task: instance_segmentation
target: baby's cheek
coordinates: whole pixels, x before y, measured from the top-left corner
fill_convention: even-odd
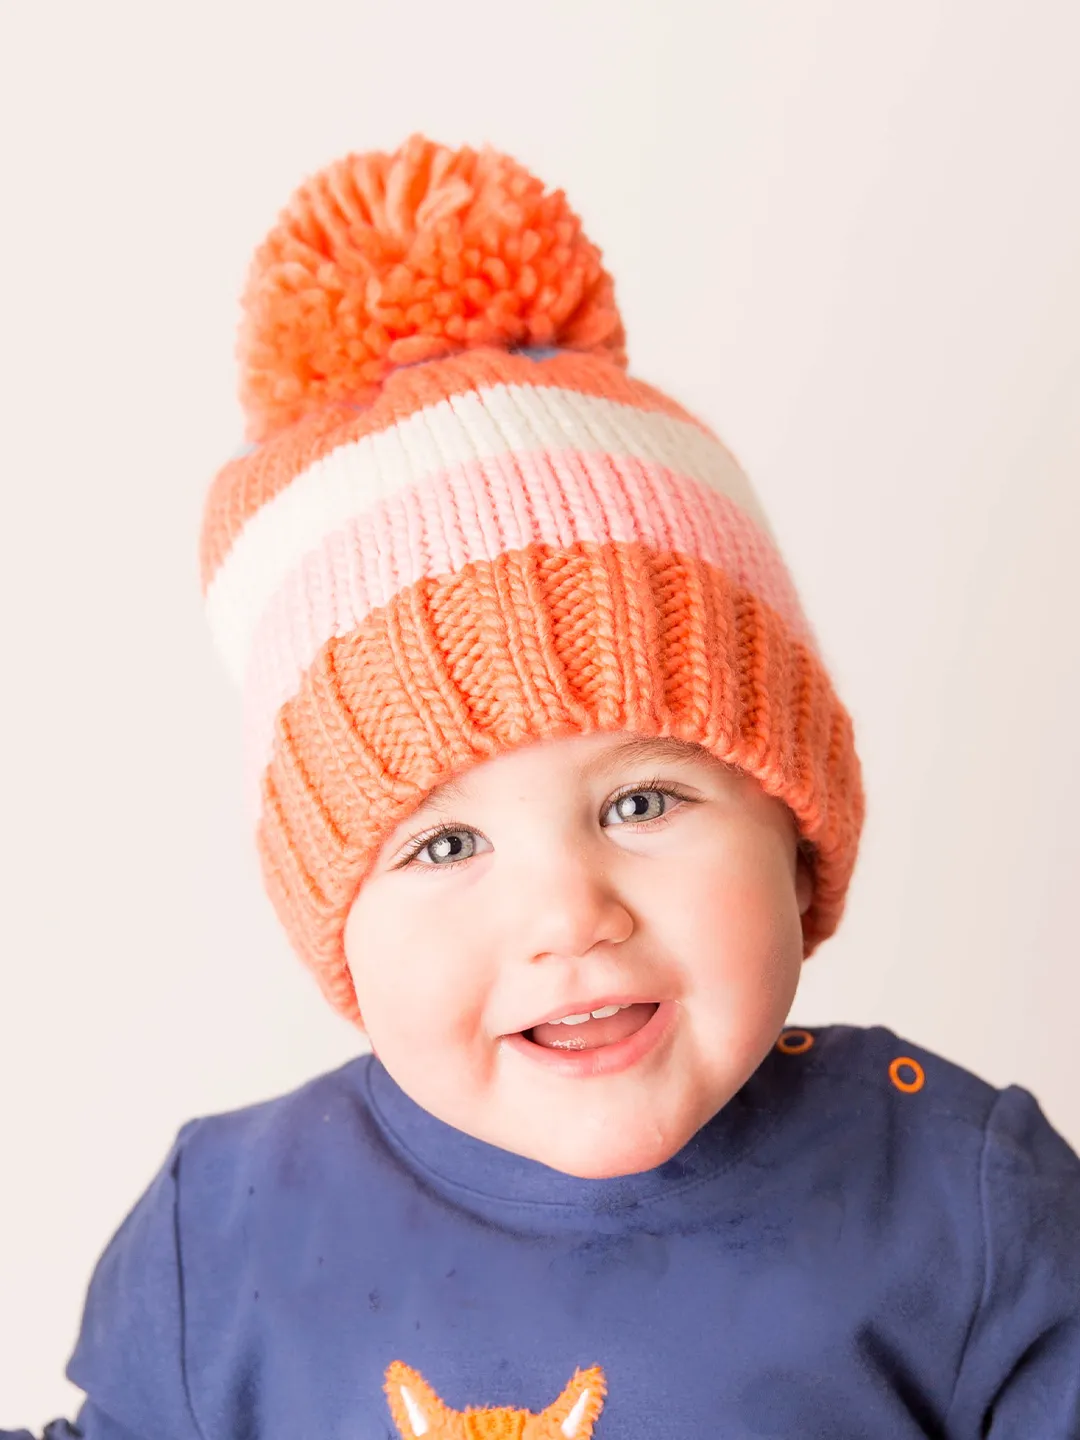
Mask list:
[[[432,1049],[463,1043],[477,1027],[483,999],[477,992],[475,977],[455,964],[452,956],[435,953],[419,957],[399,952],[381,957],[378,967],[355,975],[359,1005],[376,1044],[380,1032],[387,1036],[384,1048],[400,1044],[419,1045]]]
[[[708,1032],[721,1043],[720,1049],[737,1065],[758,1059],[761,1046],[769,1044],[786,1017],[797,986],[802,957],[802,935],[797,908],[791,896],[781,889],[760,883],[725,887],[715,904],[702,910],[703,924],[697,929],[693,951],[697,958],[695,973],[688,978]]]

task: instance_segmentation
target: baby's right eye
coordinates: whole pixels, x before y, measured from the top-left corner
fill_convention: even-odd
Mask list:
[[[464,860],[472,857],[476,852],[475,844],[463,846],[457,837],[462,836],[476,837],[478,833],[462,825],[442,828],[419,841],[401,861],[403,867],[417,860],[421,869],[440,869],[447,870]],[[420,862],[420,856],[429,851],[431,859]]]

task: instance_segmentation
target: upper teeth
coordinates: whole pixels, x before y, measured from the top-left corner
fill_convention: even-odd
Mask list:
[[[568,1015],[559,1020],[554,1020],[547,1023],[575,1025],[583,1023],[591,1018],[600,1019],[608,1018],[622,1009],[630,1007],[623,1005],[609,1005],[590,1012]]]

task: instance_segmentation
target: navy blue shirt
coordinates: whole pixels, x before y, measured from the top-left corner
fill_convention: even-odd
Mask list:
[[[463,1135],[413,1104],[376,1059],[365,1055],[279,1099],[185,1124],[159,1174],[115,1235],[96,1267],[68,1377],[88,1395],[74,1428],[60,1420],[47,1430],[51,1440],[409,1440],[465,1434],[449,1414],[500,1407],[520,1413],[498,1434],[520,1435],[526,1411],[556,1417],[539,1433],[597,1440],[740,1440],[761,1437],[842,1440],[1080,1440],[1080,1161],[1021,1087],[999,1089],[883,1029],[836,1026],[787,1034],[743,1088],[672,1161],[644,1174],[607,1180],[579,1180]],[[606,1392],[572,1414],[553,1407],[578,1372],[600,1367]],[[405,1373],[411,1392],[393,1414],[388,1393]]]

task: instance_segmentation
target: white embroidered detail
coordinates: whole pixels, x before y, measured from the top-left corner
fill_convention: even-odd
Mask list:
[[[573,1440],[576,1435],[585,1410],[590,1392],[587,1388],[582,1393],[562,1424],[561,1429],[567,1440]]]
[[[428,1432],[429,1426],[424,1414],[408,1389],[400,1385],[400,1393],[407,1412],[412,1429],[415,1436],[422,1436]],[[570,1436],[574,1432],[567,1432]]]

